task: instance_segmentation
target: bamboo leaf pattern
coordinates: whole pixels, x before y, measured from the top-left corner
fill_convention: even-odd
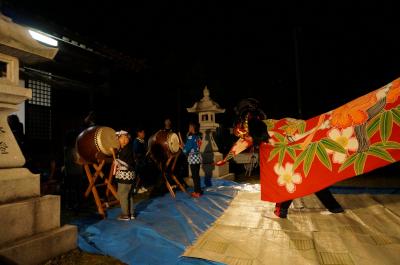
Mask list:
[[[286,147],[284,146],[283,145],[279,152],[279,156],[278,160],[279,166],[282,166],[283,161],[285,154]]]
[[[369,138],[370,138],[378,131],[380,122],[380,116],[375,116],[369,123],[367,129],[367,133]]]
[[[387,111],[383,113],[380,118],[380,135],[383,142],[386,142],[389,138],[391,136],[392,130],[392,124],[393,116],[391,111]]]
[[[321,142],[325,147],[326,148],[331,150],[334,151],[342,153],[346,153],[346,150],[338,143],[331,139],[327,138],[323,138],[321,141]]]
[[[400,143],[392,141],[388,141],[384,143],[381,142],[373,144],[372,146],[376,146],[385,148],[386,149],[400,149]]]
[[[317,148],[316,152],[317,156],[321,163],[331,171],[332,171],[332,164],[328,154],[327,153],[325,148],[323,144],[319,142],[318,144],[317,142]]]
[[[278,139],[279,142],[284,142],[285,141],[285,137],[281,134],[276,132],[274,132],[274,136]]]
[[[302,148],[300,144],[295,144],[297,145],[291,145],[290,148],[294,150],[301,150]]]
[[[286,148],[286,150],[287,152],[292,159],[295,160],[296,156],[295,150],[289,146]]]
[[[269,131],[273,130],[275,127],[275,121],[271,119],[266,119],[268,120],[264,120],[262,121],[266,124]]]
[[[306,126],[306,122],[304,121],[300,121],[298,125],[298,129],[300,134],[303,134],[305,132]]]
[[[312,143],[308,149],[303,165],[303,169],[305,176],[305,178],[308,174],[310,170],[312,162],[313,162],[316,152],[317,147],[317,143]]]
[[[370,155],[380,158],[389,162],[394,162],[395,160],[393,158],[387,151],[380,147],[376,146],[371,146],[367,152]]]
[[[298,155],[294,163],[293,167],[294,171],[301,163],[304,159],[310,147],[309,145],[308,148],[307,148]]]
[[[363,173],[366,159],[367,157],[365,153],[363,152],[361,153],[357,153],[357,157],[355,162],[354,165],[354,169],[356,174],[359,175]]]
[[[400,127],[400,106],[389,110],[384,110],[368,122],[366,127],[366,131],[369,138],[376,136],[378,130],[381,140],[380,142],[376,142],[369,146],[367,151],[354,153],[350,155],[341,144],[327,137],[315,142],[310,143],[305,150],[302,150],[302,146],[299,144],[290,145],[284,135],[279,133],[273,133],[278,141],[275,145],[275,148],[271,150],[268,161],[270,161],[278,155],[278,160],[279,166],[282,166],[286,153],[293,161],[293,171],[303,163],[303,169],[304,177],[308,177],[316,155],[323,166],[332,172],[333,166],[332,158],[328,153],[329,150],[340,153],[347,154],[347,157],[338,170],[338,173],[353,165],[355,175],[363,174],[368,156],[372,156],[392,163],[396,161],[392,155],[390,149],[400,149],[400,143],[390,139],[393,133],[393,123]],[[304,133],[306,129],[306,121],[296,123],[298,133]]]
[[[339,172],[343,171],[345,169],[350,166],[354,162],[357,157],[357,153],[352,154],[351,156],[347,157],[347,158],[344,163],[343,163],[339,169]]]
[[[400,110],[399,108],[395,109],[395,108],[391,110],[393,116],[393,120],[399,127],[400,125]]]
[[[280,149],[280,147],[275,147],[270,153],[270,155],[268,161],[270,161],[279,153]]]

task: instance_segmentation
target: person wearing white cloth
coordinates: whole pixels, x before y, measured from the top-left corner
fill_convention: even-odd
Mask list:
[[[128,145],[130,141],[130,135],[125,131],[121,130],[116,133],[119,141],[120,145],[115,162],[116,170],[115,178],[118,184],[118,198],[120,202],[121,208],[121,214],[118,218],[118,220],[123,220],[125,221],[135,219],[135,211],[133,201],[133,185],[136,175],[134,170],[135,166],[134,158],[132,149],[130,145]]]

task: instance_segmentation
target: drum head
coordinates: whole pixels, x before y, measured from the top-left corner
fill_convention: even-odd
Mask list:
[[[172,153],[174,153],[178,152],[180,147],[180,143],[178,135],[175,133],[169,133],[167,141],[169,149]]]
[[[115,130],[109,127],[101,127],[96,131],[96,135],[95,137],[97,144],[98,147],[103,154],[111,156],[112,155],[111,148],[116,149],[120,148],[119,147],[119,143]]]

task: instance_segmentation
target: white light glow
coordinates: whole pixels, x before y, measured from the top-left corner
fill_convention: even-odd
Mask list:
[[[34,39],[49,45],[57,47],[58,45],[58,41],[51,38],[45,35],[35,31],[29,30],[30,35],[34,38]]]

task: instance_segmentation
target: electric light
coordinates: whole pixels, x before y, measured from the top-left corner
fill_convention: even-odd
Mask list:
[[[34,37],[34,39],[49,45],[57,47],[58,45],[58,41],[43,34],[32,30],[28,30],[33,39]]]

